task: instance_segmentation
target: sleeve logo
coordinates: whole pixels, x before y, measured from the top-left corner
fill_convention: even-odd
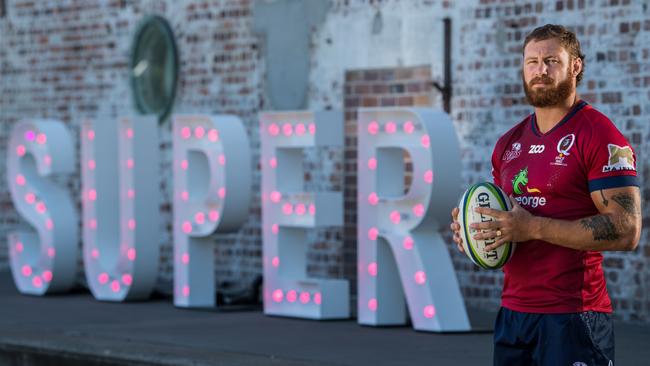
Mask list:
[[[614,144],[608,144],[609,155],[608,164],[603,167],[602,172],[606,173],[614,171],[636,171],[634,164],[635,164],[633,152],[630,146],[626,146],[622,147]]]

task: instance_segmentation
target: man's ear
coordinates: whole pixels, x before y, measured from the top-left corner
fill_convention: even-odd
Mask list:
[[[582,59],[578,57],[574,57],[572,61],[572,68],[573,76],[576,77],[582,71],[583,65]]]

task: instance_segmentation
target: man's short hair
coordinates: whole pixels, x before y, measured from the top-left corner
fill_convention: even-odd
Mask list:
[[[567,51],[572,58],[581,58],[583,66],[581,71],[576,77],[576,85],[578,85],[582,79],[585,66],[585,55],[582,53],[580,43],[577,38],[576,34],[561,25],[550,24],[546,24],[535,29],[526,36],[522,50],[522,54],[526,46],[531,41],[541,41],[551,39],[557,39],[565,50]]]

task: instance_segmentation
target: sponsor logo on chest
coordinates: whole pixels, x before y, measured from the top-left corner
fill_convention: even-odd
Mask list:
[[[554,158],[556,159],[550,163],[551,165],[562,166],[568,166],[565,162],[565,158],[570,155],[570,150],[575,142],[575,134],[568,134],[559,140],[556,148],[557,148],[558,155]]]

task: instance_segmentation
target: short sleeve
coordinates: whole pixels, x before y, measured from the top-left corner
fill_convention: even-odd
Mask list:
[[[499,158],[501,154],[497,153],[502,149],[500,149],[500,145],[501,144],[497,143],[493,151],[491,159],[492,167],[491,173],[492,173],[493,180],[494,184],[500,187],[501,187],[500,171],[500,167],[501,159]]]
[[[589,192],[605,189],[629,186],[638,186],[636,167],[636,154],[628,142],[612,122],[604,116],[592,122],[592,128],[591,133],[585,145],[585,150],[584,154],[588,177]]]

